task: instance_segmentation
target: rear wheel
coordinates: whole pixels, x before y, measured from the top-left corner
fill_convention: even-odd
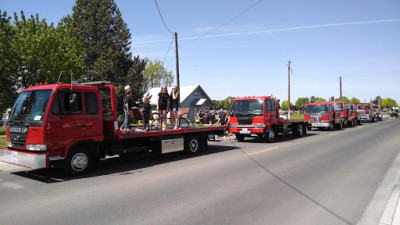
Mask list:
[[[341,121],[339,124],[336,124],[336,128],[341,130],[342,128],[343,130],[343,125]]]
[[[201,149],[201,143],[199,137],[195,136],[190,136],[186,138],[185,139],[184,148],[185,152],[190,154],[194,154],[198,153]]]
[[[244,141],[245,137],[244,135],[236,134],[236,137],[237,141],[242,142]]]

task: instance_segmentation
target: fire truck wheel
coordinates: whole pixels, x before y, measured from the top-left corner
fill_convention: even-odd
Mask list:
[[[269,143],[273,143],[275,141],[276,135],[275,128],[272,127],[265,136],[267,142]]]
[[[333,123],[332,121],[329,125],[329,129],[328,127],[329,131],[333,131],[334,127],[333,128]]]
[[[343,125],[340,121],[340,123],[336,125],[336,128],[340,130],[343,129]]]
[[[245,138],[245,136],[244,135],[236,134],[236,140],[239,142],[243,142]]]
[[[201,149],[201,143],[199,139],[199,137],[195,136],[190,136],[186,138],[185,137],[184,149],[186,153],[190,154],[194,154],[198,153]]]
[[[67,174],[72,175],[78,175],[86,173],[89,169],[92,163],[92,159],[87,149],[82,147],[78,147],[72,150],[71,150],[67,157],[65,169],[66,169]]]
[[[296,136],[303,137],[304,135],[304,126],[301,124],[300,123],[297,127],[298,131],[297,133],[298,135]]]

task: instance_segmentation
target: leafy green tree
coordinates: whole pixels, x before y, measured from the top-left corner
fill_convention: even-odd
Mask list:
[[[290,101],[286,100],[282,102],[282,107],[280,107],[284,110],[288,110],[289,102]],[[290,103],[291,106],[294,106],[292,105],[294,104]]]
[[[382,100],[381,103],[381,107],[387,109],[393,107],[397,107],[398,105],[396,101],[394,99],[390,98],[386,98]]]
[[[316,98],[315,98],[314,102],[326,102],[328,101],[324,98],[320,97]]]
[[[113,0],[77,0],[73,8],[72,21],[74,27],[77,28],[77,34],[79,39],[83,44],[86,50],[85,61],[87,68],[87,80],[106,80],[111,81],[117,85],[124,85],[129,71],[132,65],[132,55],[130,51],[131,35],[127,26],[123,20],[119,9]]]
[[[14,50],[14,40],[15,30],[11,24],[11,17],[7,16],[7,12],[3,12],[2,13],[0,9],[0,85],[2,89],[0,93],[0,114],[2,114],[7,108],[11,106],[16,96],[15,88],[16,80],[17,62],[17,55]]]
[[[354,97],[352,98],[351,98],[349,103],[355,104],[360,103],[360,100]]]
[[[342,96],[342,100],[339,98],[338,98],[334,101],[342,101],[346,103],[350,103],[350,99],[346,98],[348,97]]]
[[[147,60],[146,68],[145,69],[143,74],[144,84],[144,88],[146,91],[151,88],[155,87],[159,87],[164,85],[166,86],[170,86],[173,82],[174,78],[172,75],[172,71],[168,71],[167,69],[163,67],[162,63],[158,60],[153,61]]]
[[[234,97],[230,96],[228,97],[225,99],[224,99],[222,108],[226,110],[230,110],[234,99],[236,98]]]
[[[306,97],[302,97],[304,98],[299,98],[297,99],[295,104],[297,109],[305,109],[306,104],[310,103],[309,102],[309,99]]]
[[[382,100],[381,96],[376,96],[374,100],[372,101],[374,105],[375,104],[378,105]]]

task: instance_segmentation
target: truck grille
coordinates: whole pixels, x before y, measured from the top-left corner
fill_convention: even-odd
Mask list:
[[[11,133],[10,131],[10,136],[11,142],[13,147],[22,148],[26,147],[25,146],[26,141],[28,133]]]
[[[237,118],[239,125],[251,125],[253,120],[254,116],[237,116]]]
[[[322,119],[322,115],[320,114],[311,114],[310,116],[310,120],[313,122],[318,122]]]

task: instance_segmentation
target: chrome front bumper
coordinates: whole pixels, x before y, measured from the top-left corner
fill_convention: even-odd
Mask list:
[[[34,169],[47,168],[48,163],[47,162],[47,158],[46,153],[26,152],[18,151],[5,148],[0,148],[0,161],[3,162],[12,164],[28,168]]]

